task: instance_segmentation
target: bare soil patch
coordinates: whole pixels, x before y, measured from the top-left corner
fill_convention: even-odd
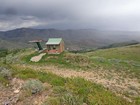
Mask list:
[[[37,62],[41,60],[44,55],[46,55],[46,53],[42,53],[37,56],[32,57],[30,60],[30,61],[35,62]]]

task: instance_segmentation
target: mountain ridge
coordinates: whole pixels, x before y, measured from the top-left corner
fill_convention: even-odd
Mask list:
[[[14,45],[15,49],[17,44],[19,46],[16,48],[23,48],[27,47],[36,46],[27,42],[35,39],[42,39],[46,41],[49,39],[47,38],[54,38],[52,37],[58,38],[56,37],[61,37],[63,38],[65,42],[66,48],[73,49],[81,49],[96,48],[106,46],[115,43],[124,42],[128,41],[135,40],[140,42],[140,32],[122,31],[102,31],[94,29],[74,29],[76,30],[69,29],[65,30],[51,29],[43,29],[25,28],[18,28],[20,29],[16,29],[7,31],[0,31],[0,35],[1,43],[3,39],[4,41],[2,45],[0,45],[0,49],[2,47],[9,48],[13,48],[13,43],[15,46]],[[5,43],[11,43],[11,45],[9,44],[8,45],[6,44]],[[3,45],[5,44],[5,46]],[[45,45],[44,43],[43,45]]]

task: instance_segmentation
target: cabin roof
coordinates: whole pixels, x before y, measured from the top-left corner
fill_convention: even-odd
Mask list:
[[[62,40],[62,38],[49,38],[47,43],[45,44],[48,45],[56,45],[60,44],[60,43]]]

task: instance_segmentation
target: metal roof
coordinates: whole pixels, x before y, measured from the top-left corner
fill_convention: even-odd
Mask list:
[[[33,41],[28,41],[31,43],[42,42],[44,40],[31,40]]]
[[[52,44],[56,45],[61,43],[60,42],[62,41],[62,38],[49,38],[48,43],[47,41],[46,45],[54,45]]]

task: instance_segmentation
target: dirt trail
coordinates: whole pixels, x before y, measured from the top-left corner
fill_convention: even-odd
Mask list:
[[[85,71],[75,71],[71,69],[57,68],[59,67],[53,66],[43,66],[27,65],[17,65],[18,67],[20,66],[21,68],[21,66],[25,68],[31,68],[35,70],[40,71],[51,72],[57,75],[64,77],[70,77],[68,78],[77,77],[81,77],[92,82],[103,85],[106,88],[112,91],[118,95],[122,95],[126,93],[126,91],[129,95],[129,92],[131,96],[134,97],[140,96],[140,84],[138,79],[134,78],[124,77],[124,75],[127,75],[123,72],[118,73],[114,71],[116,70],[108,71],[110,70],[105,70],[101,68],[99,70]],[[132,100],[127,99],[130,101]],[[126,98],[125,96],[124,98]]]
[[[44,55],[46,55],[46,53],[42,53],[37,56],[32,57],[30,60],[30,61],[35,62],[37,62],[41,60]]]

